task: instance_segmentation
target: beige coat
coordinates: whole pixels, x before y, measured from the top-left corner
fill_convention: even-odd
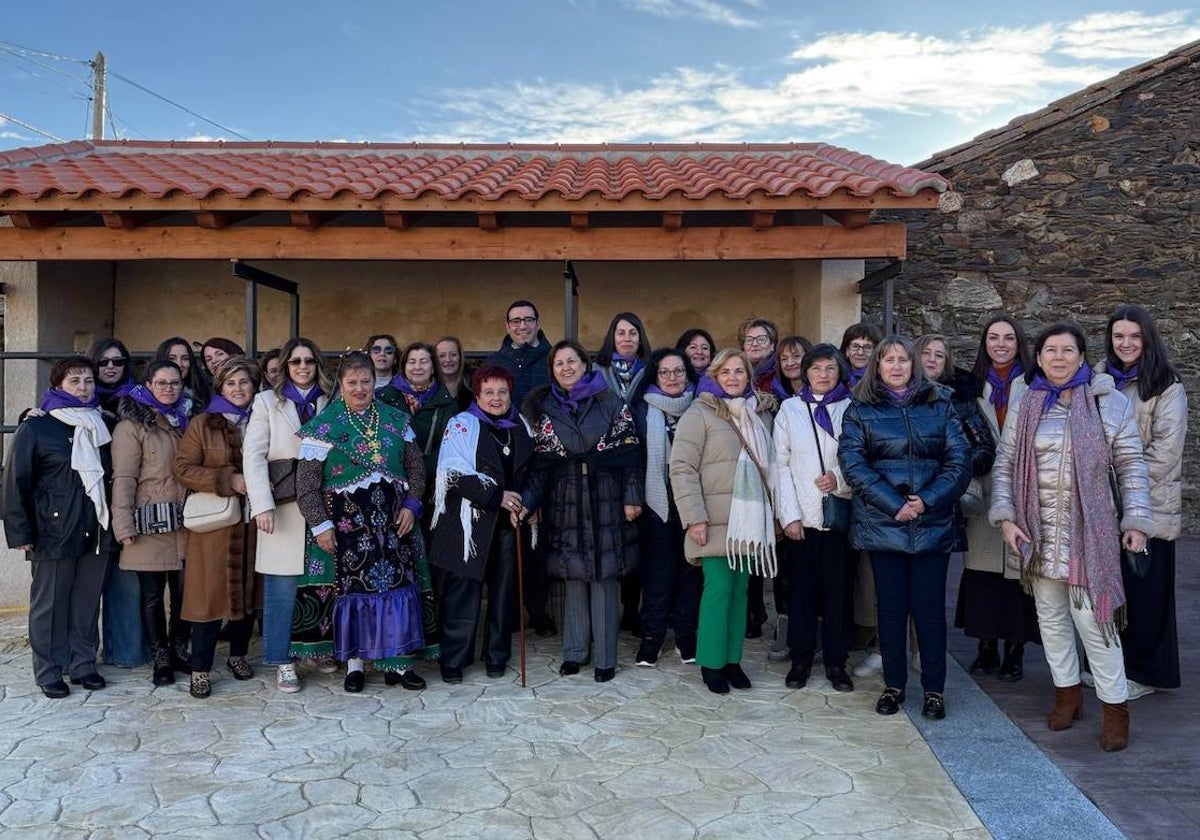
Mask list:
[[[112,445],[113,467],[112,520],[114,536],[119,540],[135,538],[134,543],[124,547],[120,555],[120,569],[137,571],[169,571],[182,569],[187,545],[187,532],[183,529],[168,534],[136,535],[134,510],[144,504],[166,502],[183,502],[185,491],[175,480],[173,468],[180,432],[169,424],[163,415],[125,399],[122,406],[122,419],[114,429]],[[142,419],[152,419],[153,425],[146,425]]]
[[[669,473],[675,501],[684,529],[695,523],[707,523],[707,546],[701,547],[689,537],[685,537],[685,558],[697,565],[702,557],[725,555],[726,531],[732,499],[735,468],[742,449],[739,437],[728,421],[718,416],[716,410],[702,397],[696,399],[679,420],[672,446]],[[772,428],[771,410],[776,406],[774,399],[759,397],[758,413],[769,435]]]
[[[276,506],[271,491],[267,465],[268,461],[295,458],[299,452],[300,439],[297,432],[301,424],[294,404],[289,400],[280,400],[272,391],[265,391],[255,397],[244,441],[242,470],[246,480],[251,516],[268,511],[275,511],[274,534],[258,533],[255,568],[260,574],[298,575],[303,572],[305,543],[307,527],[295,501]],[[326,406],[326,398],[322,397],[317,402],[318,411]]]

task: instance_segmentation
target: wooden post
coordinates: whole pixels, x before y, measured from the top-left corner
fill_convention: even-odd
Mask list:
[[[91,140],[104,140],[104,119],[106,108],[106,59],[103,52],[98,51],[92,63],[93,72],[92,99],[92,119]]]

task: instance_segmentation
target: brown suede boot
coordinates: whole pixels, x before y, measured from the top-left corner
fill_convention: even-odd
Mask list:
[[[1103,750],[1107,752],[1121,751],[1127,747],[1129,738],[1129,713],[1127,703],[1114,704],[1102,703],[1102,723],[1100,735],[1100,744]]]
[[[1080,683],[1069,687],[1055,689],[1055,704],[1048,718],[1048,728],[1053,731],[1061,731],[1072,727],[1073,721],[1082,718],[1082,687]]]

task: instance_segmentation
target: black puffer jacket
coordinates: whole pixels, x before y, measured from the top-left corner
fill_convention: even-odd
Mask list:
[[[851,541],[854,548],[912,554],[947,553],[955,550],[957,503],[971,478],[970,449],[946,389],[926,381],[901,405],[886,399],[872,404],[855,400],[845,413],[838,454],[844,477],[854,490]],[[909,494],[919,494],[927,510],[916,519],[903,524],[894,519]]]
[[[485,359],[484,365],[499,365],[514,375],[513,401],[515,405],[521,406],[527,397],[534,389],[549,383],[550,377],[547,362],[551,344],[540,329],[537,335],[539,343],[535,346],[514,347],[511,337],[506,336],[498,350]]]
[[[522,410],[533,430],[535,455],[530,477],[522,493],[525,507],[541,510],[540,538],[546,547],[547,566],[550,576],[567,580],[594,581],[623,577],[636,569],[638,562],[638,528],[624,518],[624,505],[642,504],[640,445],[629,408],[618,396],[606,390],[585,399],[576,412],[568,411],[550,392],[551,386],[543,386],[530,393]]]
[[[87,554],[110,550],[113,544],[109,533],[101,534],[92,501],[88,498],[78,474],[71,466],[74,428],[49,415],[26,418],[14,436],[4,477],[4,524],[7,543],[11,546],[33,545],[28,559],[40,561],[77,558]],[[106,444],[99,448],[107,485],[112,473],[110,446]]]

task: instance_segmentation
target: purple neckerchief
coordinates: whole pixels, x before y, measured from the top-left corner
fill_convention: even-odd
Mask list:
[[[490,414],[482,409],[476,400],[472,402],[467,411],[481,421],[481,422],[498,429],[509,429],[514,428],[518,425],[516,407],[510,405],[510,410],[505,416],[499,417]]]
[[[696,386],[689,382],[685,386],[684,390],[681,394],[673,396],[667,394],[655,384],[651,384],[645,389],[645,393],[658,395],[673,399],[676,397],[686,395],[684,394],[695,392]]]
[[[564,394],[562,388],[557,383],[551,384],[551,392],[559,404],[571,411],[577,411],[580,402],[607,389],[608,385],[603,376],[597,369],[585,375],[571,387],[569,393]]]
[[[94,394],[92,398],[86,401],[80,399],[60,389],[51,388],[44,393],[39,406],[40,410],[47,413],[53,410],[67,408],[76,408],[93,409],[99,406],[99,398]]]
[[[1092,371],[1088,364],[1084,363],[1069,381],[1060,386],[1053,385],[1040,373],[1036,374],[1029,385],[1029,389],[1037,391],[1047,391],[1042,407],[1043,413],[1051,408],[1058,400],[1062,393],[1089,383],[1092,377]]]
[[[905,403],[913,393],[914,386],[909,386],[902,389],[895,389],[885,386],[885,391],[888,395],[896,404],[901,405]]]
[[[391,385],[405,395],[416,401],[418,407],[423,406],[428,400],[434,396],[438,389],[438,382],[431,380],[430,385],[423,391],[418,392],[406,378],[402,374],[398,374],[391,380]]]
[[[989,397],[989,401],[997,413],[998,418],[1005,412],[1008,404],[1011,383],[1025,372],[1021,361],[1018,357],[1012,364],[1006,376],[1001,377],[994,366],[989,367],[987,381],[992,387],[992,392]]]
[[[202,413],[215,414],[228,414],[237,416],[241,420],[245,420],[250,416],[250,412],[249,408],[239,408],[221,395],[214,395]]]
[[[174,418],[176,422],[171,424],[182,430],[186,430],[189,418],[186,411],[181,407],[182,399],[178,399],[174,404],[167,406],[158,401],[148,389],[141,385],[135,385],[129,392],[127,396],[134,401],[144,406],[148,407],[165,416],[169,419]]]
[[[312,419],[317,414],[317,400],[324,395],[319,385],[315,384],[311,387],[307,396],[303,395],[293,382],[288,379],[281,390],[282,396],[291,401],[295,406],[301,425]]]
[[[129,392],[135,384],[131,373],[121,381],[112,386],[109,386],[97,381],[95,387],[96,396],[103,400],[127,396]]]
[[[732,399],[738,397],[747,397],[753,394],[753,385],[748,381],[745,389],[741,395],[731,395],[725,392],[717,382],[713,378],[706,375],[702,377],[696,389],[697,396],[707,393],[715,396],[721,399]]]
[[[771,389],[772,393],[782,400],[785,400],[795,395],[795,392],[788,390],[788,385],[780,374],[772,378]]]
[[[864,377],[866,370],[866,366],[859,368],[851,368],[849,380],[851,387],[855,385]]]
[[[839,382],[833,389],[820,396],[814,395],[808,385],[804,386],[797,395],[805,402],[816,405],[814,416],[816,423],[832,437],[836,437],[833,426],[832,419],[827,406],[833,403],[851,396],[850,392],[846,385]]]
[[[1106,366],[1106,372],[1110,374],[1114,380],[1115,384],[1117,390],[1123,390],[1126,385],[1131,381],[1137,379],[1139,365],[1135,364],[1127,370],[1122,370],[1119,366],[1120,362],[1109,357]]]
[[[773,375],[776,370],[776,360],[774,354],[770,355],[755,367],[753,377],[756,381],[767,375]]]

